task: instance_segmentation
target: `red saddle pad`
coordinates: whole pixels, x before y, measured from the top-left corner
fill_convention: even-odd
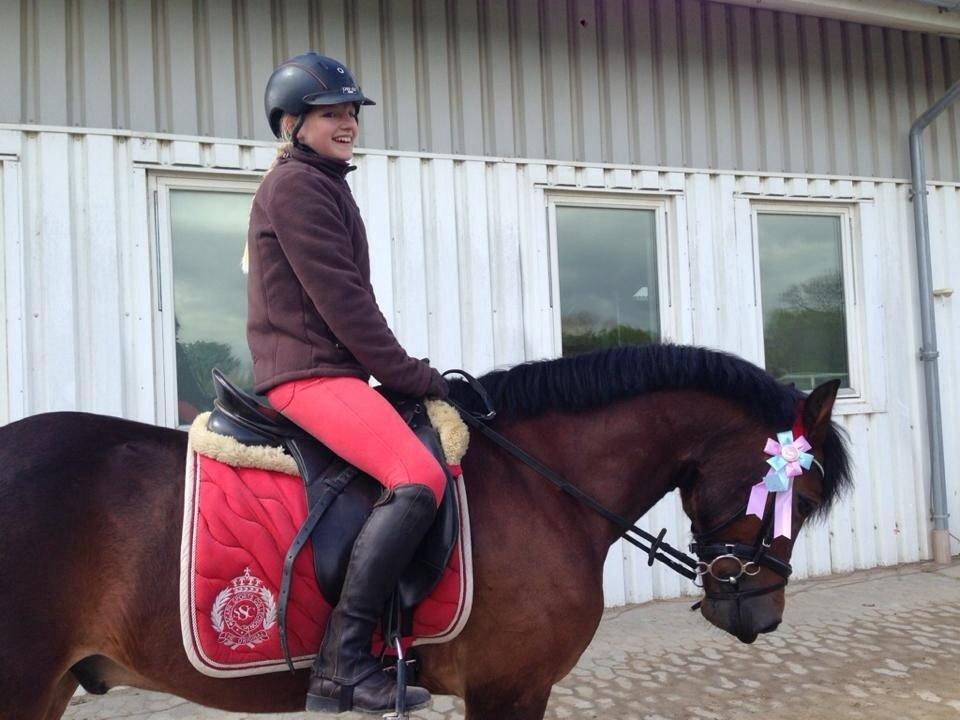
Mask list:
[[[286,669],[279,641],[278,599],[283,557],[307,514],[303,482],[299,477],[273,471],[233,467],[188,449],[181,559],[180,594],[181,624],[184,646],[191,663],[201,673],[215,677],[235,677]],[[456,482],[460,513],[460,537],[437,588],[414,611],[413,636],[406,641],[412,645],[446,642],[457,636],[468,619],[472,598],[469,521],[462,476]],[[296,667],[309,667],[318,650],[331,607],[320,594],[313,572],[313,549],[308,542],[295,562],[287,614],[288,644]]]

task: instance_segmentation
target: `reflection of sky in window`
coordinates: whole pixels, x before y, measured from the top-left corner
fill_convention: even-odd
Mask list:
[[[201,340],[223,343],[229,346],[243,369],[251,367],[245,332],[247,310],[246,279],[240,268],[252,198],[249,193],[172,190],[170,194],[175,308],[179,329],[178,338],[185,343]]]
[[[841,277],[840,217],[836,216],[776,214],[760,213],[757,220],[759,239],[759,255],[764,323],[769,322],[772,313],[784,306],[782,294],[792,287],[826,276]]]
[[[594,329],[611,328],[619,324],[659,333],[659,318],[656,267],[655,213],[651,210],[558,206],[556,210],[562,318],[589,315],[595,321],[590,324]]]

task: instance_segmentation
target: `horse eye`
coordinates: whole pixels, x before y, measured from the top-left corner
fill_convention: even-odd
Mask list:
[[[813,513],[815,509],[815,505],[809,500],[802,496],[798,496],[798,510],[801,515],[805,517]]]

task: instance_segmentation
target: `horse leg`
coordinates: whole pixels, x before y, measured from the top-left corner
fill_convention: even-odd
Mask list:
[[[60,720],[64,713],[79,685],[79,683],[74,675],[68,672],[62,676],[51,694],[49,707],[44,720]]]
[[[15,597],[8,600],[12,612],[0,616],[0,659],[0,720],[43,720],[60,717],[79,683],[69,671],[71,651],[67,640],[51,631],[52,622],[42,626],[18,620],[29,616],[19,610]],[[43,632],[49,633],[45,638]]]
[[[468,692],[465,699],[466,715],[466,720],[543,720],[551,690],[549,686],[544,689],[527,689],[522,696],[505,696],[494,691],[486,692],[481,690]]]
[[[12,687],[5,697],[0,698],[0,720],[59,720],[64,712],[79,684],[69,672],[60,677],[55,679],[32,678],[24,683],[17,683],[16,690]]]

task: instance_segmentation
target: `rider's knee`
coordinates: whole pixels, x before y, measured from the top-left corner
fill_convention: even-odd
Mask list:
[[[430,489],[438,507],[442,500],[446,483],[446,474],[436,460],[430,457],[430,463],[425,462],[416,468],[405,469],[405,473],[398,474],[391,486],[410,484],[424,485]]]

